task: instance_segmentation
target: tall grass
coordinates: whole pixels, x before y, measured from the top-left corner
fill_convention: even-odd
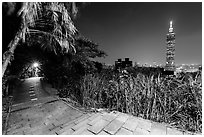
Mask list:
[[[194,77],[189,74],[185,74],[175,77],[156,75],[152,75],[148,76],[140,73],[135,76],[127,75],[114,75],[111,77],[103,76],[96,74],[90,74],[85,76],[81,81],[81,92],[83,95],[83,106],[97,108],[107,108],[111,110],[117,110],[122,112],[127,113],[147,119],[159,122],[165,122],[177,127],[187,130],[195,132],[202,132],[202,89],[201,78],[199,73]]]

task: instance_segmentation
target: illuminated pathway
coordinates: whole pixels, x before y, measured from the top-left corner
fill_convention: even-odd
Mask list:
[[[49,96],[49,95],[46,91],[42,89],[40,81],[40,77],[32,77],[34,78],[29,78],[27,79],[14,90],[13,97],[13,105],[18,105],[20,103],[24,103],[30,101],[35,101],[42,98]]]

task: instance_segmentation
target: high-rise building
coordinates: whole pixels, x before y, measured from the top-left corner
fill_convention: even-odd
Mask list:
[[[170,25],[167,35],[167,40],[166,38],[167,45],[166,56],[166,60],[165,71],[174,71],[175,69],[175,58],[174,60],[175,54],[175,35],[173,27],[173,23],[174,22],[170,21]]]
[[[118,61],[115,61],[115,68],[121,70],[119,69],[124,69],[130,67],[132,67],[132,61],[129,60],[129,58],[125,58],[124,62],[122,59],[118,59]]]

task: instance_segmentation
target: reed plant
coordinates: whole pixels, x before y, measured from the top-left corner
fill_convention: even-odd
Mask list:
[[[83,102],[83,106],[87,107],[98,108],[106,108],[110,110],[115,110],[148,119],[158,122],[164,122],[176,127],[186,130],[194,132],[202,132],[202,91],[201,74],[198,72],[194,78],[191,74],[185,74],[176,76],[146,75],[139,73],[136,76],[119,74],[113,74],[113,76],[107,78],[107,76],[96,74],[91,74],[85,75],[81,81],[81,92],[83,96],[82,98]]]

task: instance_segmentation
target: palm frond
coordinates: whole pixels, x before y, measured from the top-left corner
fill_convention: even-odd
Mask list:
[[[22,8],[19,10],[18,15],[21,15],[23,23],[23,30],[22,37],[24,42],[25,40],[25,35],[27,34],[34,33],[42,35],[48,35],[46,36],[51,38],[47,39],[51,45],[46,48],[50,48],[53,44],[57,42],[59,47],[61,47],[61,51],[67,53],[71,47],[75,53],[76,51],[74,44],[74,35],[76,34],[77,30],[71,18],[72,11],[70,11],[70,7],[67,7],[67,5],[71,5],[74,3],[70,3],[50,2],[24,2]],[[54,46],[50,49],[56,52],[55,47],[57,46]],[[52,43],[53,41],[54,39],[56,42]]]
[[[35,25],[35,21],[37,20],[39,15],[41,14],[42,8],[42,3],[40,2],[24,2],[22,7],[19,11],[18,13],[19,17],[21,14],[23,21],[23,23],[28,24],[29,22],[30,26],[34,26]]]

